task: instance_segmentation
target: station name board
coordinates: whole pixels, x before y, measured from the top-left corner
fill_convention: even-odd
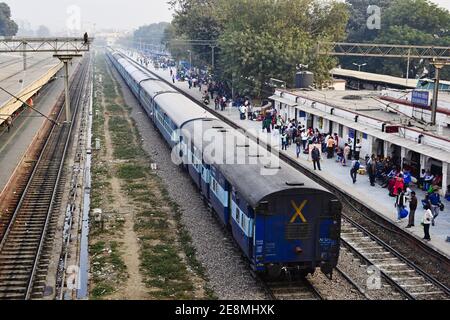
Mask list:
[[[430,106],[430,92],[428,91],[418,90],[414,90],[412,93],[412,97],[411,101],[413,105],[417,106],[428,107]]]

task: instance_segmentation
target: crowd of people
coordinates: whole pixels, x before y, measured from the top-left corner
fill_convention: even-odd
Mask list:
[[[411,228],[415,226],[415,216],[418,206],[417,194],[413,190],[414,186],[426,192],[425,198],[420,202],[424,210],[422,222],[424,230],[424,240],[431,240],[429,231],[431,226],[435,226],[437,218],[445,207],[440,195],[442,180],[442,175],[433,175],[430,170],[423,170],[420,178],[415,178],[409,170],[405,169],[401,170],[397,158],[370,156],[366,155],[364,172],[368,174],[370,186],[375,186],[377,182],[381,186],[387,189],[389,196],[395,198],[395,208],[398,223],[408,217],[408,224],[405,228]],[[358,138],[355,143],[350,137],[344,144],[336,133],[323,134],[318,129],[308,128],[294,120],[284,121],[280,115],[276,116],[276,111],[272,110],[268,115],[267,123],[263,125],[263,130],[272,125],[279,131],[282,150],[287,150],[295,144],[297,159],[301,153],[309,154],[315,170],[321,170],[320,162],[324,153],[329,160],[334,158],[344,167],[349,166],[352,182],[357,183],[357,177],[363,167],[361,160],[362,145]],[[450,187],[448,185],[445,199],[450,201]]]
[[[210,100],[214,101],[215,109],[223,111],[228,107],[237,107],[239,111],[241,120],[258,120],[262,122],[262,131],[280,135],[281,150],[287,150],[294,146],[298,159],[302,153],[309,155],[315,170],[322,170],[321,164],[322,154],[326,154],[328,159],[334,159],[344,167],[350,167],[350,176],[355,185],[359,173],[367,173],[370,185],[374,187],[377,183],[388,191],[389,195],[395,199],[395,211],[399,222],[408,217],[408,224],[405,228],[411,228],[415,226],[415,214],[418,207],[418,201],[416,192],[412,190],[414,184],[426,192],[426,196],[421,202],[424,212],[422,223],[424,230],[424,240],[431,240],[429,231],[431,226],[435,225],[440,212],[444,210],[444,205],[440,197],[439,192],[442,179],[441,175],[434,176],[429,170],[423,170],[419,177],[414,177],[408,169],[400,170],[400,159],[389,157],[381,157],[366,155],[364,171],[360,171],[363,167],[361,159],[362,144],[359,139],[354,140],[350,137],[345,141],[336,133],[325,134],[314,128],[308,127],[294,119],[284,119],[273,106],[261,113],[257,113],[249,98],[245,97],[238,97],[232,100],[227,87],[222,83],[213,81],[207,74],[200,74],[189,71],[183,73],[190,89],[198,87],[200,91],[204,92],[204,102],[208,105]],[[445,198],[450,202],[450,185]],[[172,78],[175,83],[175,75],[171,72]]]

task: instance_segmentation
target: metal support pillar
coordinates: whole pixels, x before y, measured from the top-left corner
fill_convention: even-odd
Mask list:
[[[440,73],[442,69],[446,66],[450,65],[450,60],[437,59],[433,59],[431,63],[435,68],[436,72],[436,76],[434,88],[433,99],[432,104],[431,125],[436,125],[437,121],[437,115],[438,99],[439,95],[440,77]]]
[[[69,67],[68,65],[71,60],[72,59],[65,59],[63,60],[65,71],[65,95],[66,115],[66,122],[69,123],[71,122],[71,114],[70,105],[71,107],[70,101],[69,82]]]
[[[27,58],[26,47],[27,43],[26,42],[22,42],[24,43],[22,44],[24,52],[23,53],[23,70],[26,71],[27,69]]]
[[[434,86],[433,101],[432,106],[431,123],[432,125],[436,125],[437,115],[437,109],[439,92],[440,80],[440,71],[443,67],[443,65],[439,64],[435,64],[436,73],[436,77]]]
[[[54,55],[54,57],[56,57],[60,59],[60,61],[64,63],[65,74],[64,79],[65,77],[65,95],[66,117],[66,123],[70,123],[72,119],[71,110],[70,95],[69,78],[70,80],[69,68],[69,64],[72,60],[73,58],[83,56],[80,54],[66,54],[68,55],[62,54],[64,55]]]

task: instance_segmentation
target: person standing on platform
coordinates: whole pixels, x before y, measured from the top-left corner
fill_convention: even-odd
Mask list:
[[[316,171],[318,167],[319,171],[321,171],[321,167],[320,163],[321,159],[320,151],[315,145],[311,153],[311,155],[314,166],[314,170]]]
[[[411,193],[411,196],[409,202],[410,203],[409,205],[410,209],[408,226],[405,228],[410,228],[415,226],[415,213],[417,209],[417,205],[418,203],[417,199],[416,194],[413,190]]]
[[[334,133],[335,148],[337,148],[335,149],[339,148],[339,137],[337,133]]]
[[[327,158],[330,159],[334,158],[335,141],[331,135],[330,135],[327,141]]]
[[[375,186],[376,173],[377,169],[377,165],[375,155],[372,155],[371,159],[367,162],[367,168],[369,176],[371,187]]]
[[[351,153],[351,149],[350,147],[346,142],[344,150],[344,155],[342,163],[343,166],[346,166],[347,162],[347,158],[348,160]]]
[[[281,136],[282,148],[283,152],[285,150],[287,150],[288,143],[287,139],[288,140],[287,134],[286,130],[284,130]]]
[[[305,130],[303,130],[301,134],[302,138],[302,146],[304,151],[305,151],[307,147],[308,135],[307,131]]]
[[[433,219],[434,218],[429,205],[427,203],[424,208],[425,209],[423,218],[422,223],[422,224],[424,228],[424,236],[423,240],[430,241],[431,239],[429,232],[430,228],[430,225]]]
[[[352,179],[354,185],[357,181],[357,175],[361,165],[360,161],[357,159],[352,162],[352,167],[350,172]]]
[[[299,158],[301,153],[302,139],[301,135],[299,132],[295,138],[296,150],[297,158]]]
[[[404,210],[406,205],[406,199],[405,194],[402,189],[399,188],[397,191],[397,195],[395,205],[396,210],[397,208],[397,222],[400,222],[402,218],[401,215],[402,210]]]
[[[441,202],[439,193],[439,189],[438,187],[434,187],[433,193],[430,194],[428,198],[430,206],[430,210],[432,211],[433,217],[432,222],[432,226],[435,226],[435,219],[438,217],[442,203]]]
[[[362,145],[360,139],[357,139],[357,143],[355,147],[355,160],[359,160],[360,159],[360,155],[362,147]]]
[[[240,108],[240,118],[241,120],[245,120],[246,118],[247,109],[245,105],[242,105]]]

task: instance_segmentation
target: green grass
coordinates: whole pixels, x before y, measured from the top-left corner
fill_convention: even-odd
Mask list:
[[[95,300],[99,300],[103,297],[107,296],[113,293],[115,289],[110,285],[103,283],[99,283],[95,285],[95,286],[91,291],[91,298]]]
[[[177,249],[172,245],[167,244],[163,245],[158,245],[154,247],[147,246],[145,251],[143,254],[143,265],[146,271],[150,277],[162,277],[167,279],[176,280],[186,280],[186,270],[181,259],[177,254]]]
[[[118,166],[117,172],[117,176],[119,179],[128,180],[133,180],[142,179],[146,177],[146,175],[147,169],[139,165],[131,164],[123,164]]]

